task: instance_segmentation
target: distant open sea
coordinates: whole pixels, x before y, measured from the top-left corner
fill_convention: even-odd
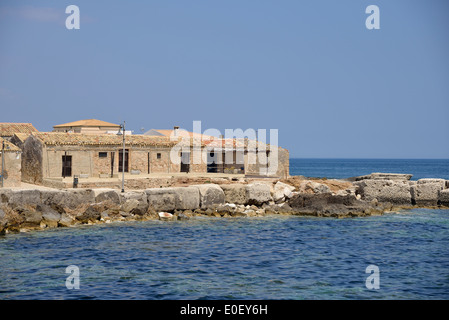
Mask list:
[[[449,180],[449,159],[308,159],[292,158],[290,161],[290,175],[302,175],[308,177],[322,177],[340,179],[369,174],[374,172],[393,173],[398,173],[413,174],[411,180],[417,180],[423,178],[441,178]]]

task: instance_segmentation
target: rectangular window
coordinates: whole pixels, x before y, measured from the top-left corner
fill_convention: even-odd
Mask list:
[[[161,153],[157,153],[157,159],[161,159]]]
[[[99,152],[99,158],[107,158],[107,152]]]

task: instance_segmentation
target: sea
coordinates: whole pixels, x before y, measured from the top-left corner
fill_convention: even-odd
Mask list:
[[[309,159],[304,159],[294,158],[290,160],[290,175],[302,175],[306,177],[324,177],[330,179],[344,179],[357,176],[366,175],[374,172],[391,173],[412,174],[411,180],[416,180],[424,178],[441,178],[449,180],[449,159]]]
[[[445,300],[449,298],[449,209],[412,209],[370,217],[359,217],[343,219],[290,216],[273,216],[246,218],[230,218],[200,217],[185,221],[162,222],[158,221],[120,222],[0,235],[0,300],[91,300],[278,300]],[[312,177],[344,178],[376,172],[409,173],[416,179],[427,177],[449,178],[449,160],[379,160],[331,159],[291,159],[291,174]]]

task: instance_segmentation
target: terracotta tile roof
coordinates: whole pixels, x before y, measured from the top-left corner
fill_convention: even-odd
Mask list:
[[[250,140],[246,138],[240,139],[242,138],[235,138],[219,139],[215,138],[210,140],[204,140],[204,144],[211,148],[219,148],[248,149],[265,148],[269,151],[270,145],[262,142],[254,140]]]
[[[178,132],[178,136],[182,138],[182,145],[188,145],[189,143],[192,145],[198,145],[207,146],[211,148],[222,148],[227,149],[234,148],[232,149],[248,148],[252,149],[265,147],[268,151],[270,146],[271,145],[254,140],[250,140],[247,138],[240,139],[233,138],[229,138],[225,139],[199,133],[190,132],[179,128]],[[151,129],[146,133],[151,134],[155,132],[159,133],[167,137],[173,137],[173,130]],[[188,139],[190,136],[190,140]]]
[[[24,133],[29,134],[33,132],[38,132],[38,130],[30,123],[0,123],[0,137],[11,137],[16,133]]]
[[[18,147],[6,140],[0,137],[0,151],[2,150],[3,142],[5,143],[5,152],[13,152],[22,151]]]
[[[184,138],[186,137],[190,137],[196,139],[208,140],[214,138],[213,136],[201,134],[201,133],[190,132],[186,130],[182,129],[179,129],[177,135]],[[174,130],[172,129],[167,129],[169,130],[163,129],[153,129],[147,132],[154,131],[155,131],[167,137],[171,137],[174,136]]]
[[[119,128],[120,126],[119,124],[115,124],[99,120],[93,119],[89,119],[85,120],[81,120],[53,126],[53,128],[66,127],[115,127]]]
[[[84,146],[88,145],[93,146],[105,145],[114,146],[121,146],[123,143],[123,137],[113,134],[103,134],[95,135],[91,134],[73,133],[51,132],[40,132],[38,133],[33,133],[33,135],[42,141],[46,145],[51,145],[55,146],[64,145],[75,145]],[[178,141],[170,141],[170,139],[166,137],[159,137],[139,135],[125,135],[125,146],[138,146],[142,147],[149,146],[173,147]]]

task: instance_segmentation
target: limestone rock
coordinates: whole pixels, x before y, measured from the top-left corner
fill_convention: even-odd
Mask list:
[[[284,201],[285,199],[284,191],[282,190],[276,190],[273,195],[273,201],[275,201],[277,203]]]
[[[439,203],[444,206],[449,207],[449,189],[444,189],[439,192]]]
[[[376,199],[380,202],[389,202],[395,205],[403,205],[408,206],[412,204],[412,201],[409,183],[405,181],[381,180],[377,180],[364,180],[357,182],[353,183],[358,186],[357,193],[361,195],[363,200],[370,201]]]
[[[0,208],[0,234],[3,234],[6,224],[7,224],[7,220],[6,215],[3,209]]]
[[[146,192],[129,191],[121,194],[122,210],[128,213],[139,215],[144,215],[147,211],[149,207],[147,196]]]
[[[200,196],[198,188],[189,186],[189,187],[156,188],[154,188],[145,190],[148,198],[149,207],[157,211],[191,210],[199,209],[200,203]]]
[[[229,203],[240,204],[245,204],[248,202],[246,192],[246,185],[242,184],[229,184],[225,185],[220,185],[224,193],[225,197],[225,202]]]
[[[203,208],[207,208],[225,203],[225,196],[223,190],[218,185],[214,184],[204,184],[200,185],[194,185],[190,187],[196,187],[199,191],[200,203],[200,207]]]
[[[281,182],[279,181],[274,185],[273,200],[278,203],[290,198],[293,196],[293,192],[296,188],[292,186]]]
[[[12,191],[9,189],[0,189],[0,203],[8,203],[10,198],[11,194]]]
[[[9,194],[9,196],[8,203],[10,207],[14,208],[26,205],[37,205],[41,203],[41,195],[40,190],[34,189],[26,189],[24,190],[12,190]]]
[[[42,217],[43,221],[47,227],[53,228],[58,226],[58,223],[61,218],[61,214],[52,208],[48,206],[44,205],[39,205],[36,210],[38,210],[42,213]]]
[[[147,195],[148,203],[150,208],[156,211],[174,211],[176,208],[176,196],[172,188],[152,188],[144,191]]]
[[[200,204],[200,192],[198,188],[192,187],[177,187],[172,189],[174,189],[174,193],[178,196],[174,198],[176,199],[175,209],[180,210],[193,210],[199,208]]]
[[[413,175],[409,174],[405,174],[387,173],[370,173],[372,174],[362,176],[354,177],[353,177],[346,180],[352,181],[373,180],[389,180],[402,181],[406,181],[410,180]]]
[[[261,205],[270,201],[273,200],[271,194],[271,190],[269,185],[265,183],[260,183],[257,182],[246,185],[246,190],[247,204]]]
[[[91,189],[69,189],[67,190],[41,190],[41,195],[42,203],[50,206],[60,212],[62,212],[61,208],[67,208],[73,210],[83,205],[89,205],[95,202],[95,192]]]
[[[323,193],[327,193],[331,192],[330,188],[327,185],[312,181],[311,181],[307,183],[307,187],[308,187],[314,192],[312,193],[318,194]]]
[[[418,180],[418,184],[415,185],[410,188],[412,200],[412,204],[413,203],[419,206],[435,206],[438,204],[439,196],[440,191],[443,189],[444,183],[444,179],[442,185],[439,181],[433,182],[428,180],[420,183],[420,180]]]
[[[63,213],[61,214],[61,218],[58,222],[58,225],[62,227],[67,227],[72,225],[75,224],[75,219],[68,214],[67,213]]]
[[[235,203],[233,206],[229,204],[225,204],[223,205],[219,205],[216,209],[217,212],[223,215],[226,214],[231,214],[236,211],[236,208]]]
[[[101,216],[101,213],[92,205],[90,205],[84,212],[78,215],[77,215],[76,219],[82,223],[88,223],[94,221],[100,220]]]
[[[114,189],[93,189],[95,200],[95,202],[111,201],[116,204],[120,204],[120,198],[119,191],[118,191]]]
[[[189,216],[183,213],[179,213],[177,216],[178,220],[189,220],[190,218]]]
[[[34,226],[38,226],[42,220],[42,213],[36,210],[30,206],[19,206],[21,207],[17,207],[14,209],[22,218],[21,227],[25,227],[23,228]]]
[[[122,204],[121,209],[123,211],[127,213],[130,213],[136,209],[137,209],[139,205],[139,201],[136,199],[128,199]]]
[[[295,190],[295,187],[285,183],[278,181],[274,186],[274,191],[279,190],[281,190],[285,192],[285,193],[292,192]]]
[[[446,180],[442,179],[432,178],[422,178],[424,179],[419,179],[417,182],[418,185],[427,184],[435,184],[435,183],[440,185],[442,189],[445,189],[446,187]]]
[[[352,195],[333,195],[330,193],[323,193],[321,194],[299,194],[295,196],[286,203],[291,207],[291,211],[295,214],[302,215],[325,216],[334,217],[346,217],[370,215],[373,213],[382,213],[384,208],[365,201],[357,200],[356,196]],[[278,212],[282,212],[280,208]]]

